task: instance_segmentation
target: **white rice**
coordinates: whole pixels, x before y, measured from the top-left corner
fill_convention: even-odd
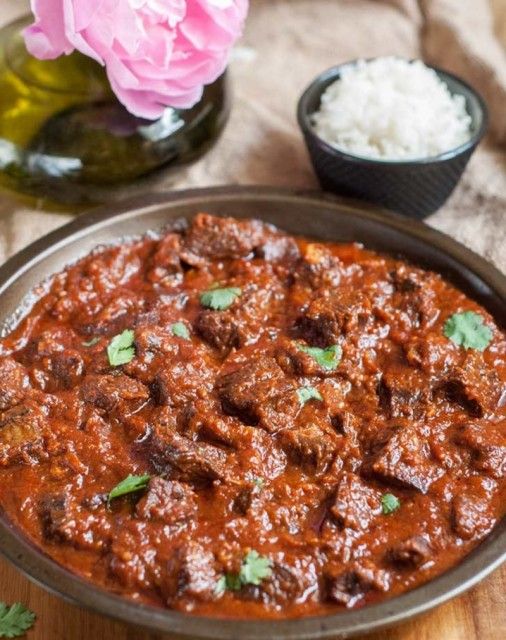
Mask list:
[[[436,72],[419,61],[411,62],[393,57],[377,58],[369,62],[363,61],[344,69],[340,79],[330,85],[322,95],[320,109],[311,117],[317,135],[334,147],[357,156],[389,160],[420,159],[434,156],[457,147],[467,141],[471,135],[471,119],[466,110],[464,96],[452,95],[444,82],[440,80]]]

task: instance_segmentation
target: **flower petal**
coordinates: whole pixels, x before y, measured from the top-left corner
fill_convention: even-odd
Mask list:
[[[159,118],[166,107],[190,108],[201,98],[204,86],[214,81],[225,69],[231,47],[241,34],[248,7],[248,0],[31,0],[36,22],[25,31],[26,44],[33,55],[42,58],[52,58],[75,49],[105,65],[111,85],[119,100],[134,114],[146,118]]]

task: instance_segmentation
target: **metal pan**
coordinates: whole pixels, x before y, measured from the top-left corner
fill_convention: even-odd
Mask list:
[[[130,202],[90,212],[39,240],[12,258],[0,268],[0,326],[7,330],[28,293],[43,280],[86,254],[99,244],[110,244],[122,238],[141,235],[148,230],[163,227],[176,218],[190,217],[199,211],[239,217],[257,217],[273,223],[291,233],[338,241],[358,241],[373,249],[404,257],[422,266],[439,272],[488,309],[503,328],[506,324],[506,277],[484,260],[448,237],[422,224],[381,211],[371,206],[321,195],[254,187],[223,187],[214,189],[193,190],[140,198]],[[32,580],[65,599],[103,614],[177,638],[236,640],[288,640],[345,638],[365,633],[399,623],[439,605],[476,584],[506,560],[506,519],[502,521],[486,539],[456,567],[417,589],[382,603],[334,615],[283,621],[234,621],[195,617],[138,604],[105,591],[71,573],[50,559],[9,522],[5,514],[0,514],[0,551]]]

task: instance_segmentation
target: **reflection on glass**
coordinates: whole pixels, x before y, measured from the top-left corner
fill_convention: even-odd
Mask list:
[[[227,85],[225,76],[206,88],[202,101],[192,109],[180,111],[168,108],[157,122],[140,119],[128,113],[112,94],[102,67],[92,60],[77,53],[51,61],[39,61],[28,55],[20,34],[28,20],[21,20],[0,31],[0,186],[37,196],[45,196],[67,203],[93,202],[106,199],[123,185],[128,184],[160,168],[183,164],[200,156],[219,135],[228,117]]]

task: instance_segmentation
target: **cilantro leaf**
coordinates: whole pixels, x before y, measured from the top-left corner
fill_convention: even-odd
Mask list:
[[[110,492],[108,498],[108,505],[113,499],[132,493],[137,492],[146,488],[149,483],[151,476],[148,474],[138,476],[130,475],[115,486]]]
[[[100,338],[99,337],[95,337],[87,341],[82,342],[82,345],[85,347],[91,347],[96,345],[100,340]]]
[[[483,352],[488,346],[492,339],[492,330],[484,324],[484,320],[482,316],[472,311],[466,311],[459,313],[455,313],[445,322],[444,329],[444,335],[457,345],[462,346],[466,349],[476,349]]]
[[[261,581],[266,578],[271,576],[272,572],[271,565],[271,561],[265,556],[259,555],[257,551],[251,550],[246,555],[242,563],[239,576],[242,584],[260,585]]]
[[[135,357],[134,336],[134,330],[126,330],[112,338],[107,348],[108,359],[111,366],[118,366],[129,363]]]
[[[400,500],[394,495],[390,493],[385,493],[381,498],[381,503],[383,514],[386,515],[390,514],[394,512],[400,508]]]
[[[260,477],[254,477],[252,480],[253,484],[260,490],[262,489],[265,483],[265,482],[264,478]]]
[[[243,585],[251,584],[256,586],[260,585],[263,579],[270,577],[272,573],[271,562],[269,558],[259,555],[257,551],[252,550],[247,553],[242,562],[239,574],[232,574],[228,573],[222,576],[218,581],[215,588],[216,595],[221,595],[225,590],[234,591],[240,590]]]
[[[173,324],[172,323],[171,328],[172,334],[177,337],[187,340],[191,339],[190,338],[190,334],[188,329],[186,325],[182,322],[177,322]]]
[[[9,607],[9,606],[0,601],[0,638],[15,638],[23,635],[33,626],[36,617],[34,613],[28,609],[22,604],[18,602]]]
[[[241,589],[242,585],[239,575],[227,573],[220,577],[216,585],[215,590],[215,595],[220,595],[226,591],[238,591]]]
[[[317,389],[313,387],[309,386],[298,388],[297,393],[299,400],[302,406],[307,402],[313,399],[320,401],[324,400],[321,395]]]
[[[323,369],[332,370],[338,366],[342,357],[342,348],[336,344],[323,349],[316,347],[310,347],[303,345],[299,345],[300,350],[314,358],[314,359]]]
[[[229,308],[242,293],[241,288],[235,287],[230,287],[226,288],[218,288],[207,290],[201,294],[200,299],[202,306],[216,310],[225,310]]]
[[[215,586],[214,592],[216,596],[218,596],[224,593],[227,589],[227,577],[226,575],[222,575],[218,580]]]

